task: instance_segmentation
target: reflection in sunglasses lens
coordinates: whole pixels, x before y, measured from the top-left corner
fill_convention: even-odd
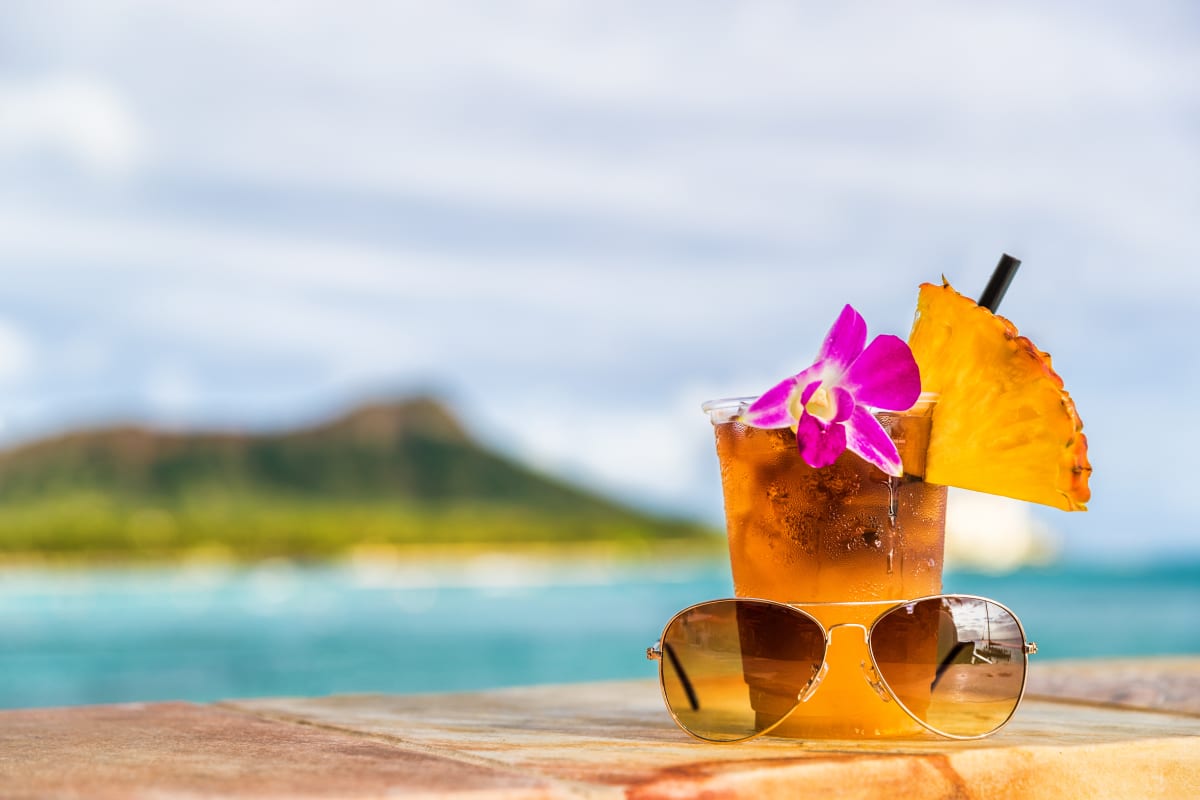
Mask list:
[[[911,603],[892,610],[878,621],[871,632],[870,645],[879,673],[891,691],[910,712],[936,730],[954,736],[981,736],[996,730],[1010,718],[1019,701],[1025,680],[1024,634],[1014,616],[998,604],[983,599],[960,597],[941,597]]]
[[[825,637],[819,625],[805,614],[781,605],[750,600],[719,600],[693,607],[674,618],[663,635],[661,677],[667,704],[681,725],[697,737],[713,741],[733,741],[746,738],[774,725],[797,705],[799,695],[817,673],[825,653]]]

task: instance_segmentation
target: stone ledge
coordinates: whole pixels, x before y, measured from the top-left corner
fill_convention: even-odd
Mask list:
[[[1200,694],[1200,659],[1037,664],[1031,672],[1030,696],[1010,725],[993,738],[956,743],[931,736],[882,742],[793,740],[768,737],[729,747],[698,743],[674,728],[653,681],[534,687],[462,694],[392,696],[372,695],[232,701],[208,707],[184,703],[137,704],[0,712],[0,798],[276,798],[381,797],[570,798],[783,797],[1027,798],[1124,797],[1194,798],[1200,795],[1200,718],[1193,703]]]

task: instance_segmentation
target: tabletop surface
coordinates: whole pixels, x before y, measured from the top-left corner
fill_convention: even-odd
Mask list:
[[[141,798],[351,798],[461,796],[487,800],[491,798],[878,797],[933,798],[1200,797],[1200,657],[1121,661],[1047,662],[1032,664],[1026,700],[1010,725],[991,738],[963,743],[929,737],[884,741],[805,741],[768,737],[733,745],[709,745],[690,739],[671,723],[654,681],[637,681],[532,687],[460,694],[372,695],[241,700],[202,705],[181,702],[0,711],[0,797]]]

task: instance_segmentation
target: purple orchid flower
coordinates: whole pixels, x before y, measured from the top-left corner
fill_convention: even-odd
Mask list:
[[[831,465],[847,448],[888,474],[899,478],[903,473],[898,450],[871,410],[904,411],[914,406],[920,394],[920,373],[910,349],[900,337],[880,334],[866,346],[867,328],[861,315],[847,304],[830,330],[813,365],[773,387],[751,404],[739,421],[756,428],[793,428],[803,460],[815,469]]]

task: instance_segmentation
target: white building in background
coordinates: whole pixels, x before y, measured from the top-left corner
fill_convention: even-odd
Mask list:
[[[949,494],[946,525],[945,564],[947,569],[959,568],[993,572],[1006,572],[1025,566],[1046,565],[1056,560],[1060,550],[1060,538],[1047,524],[1034,518],[1031,504],[1013,499],[952,488]]]

